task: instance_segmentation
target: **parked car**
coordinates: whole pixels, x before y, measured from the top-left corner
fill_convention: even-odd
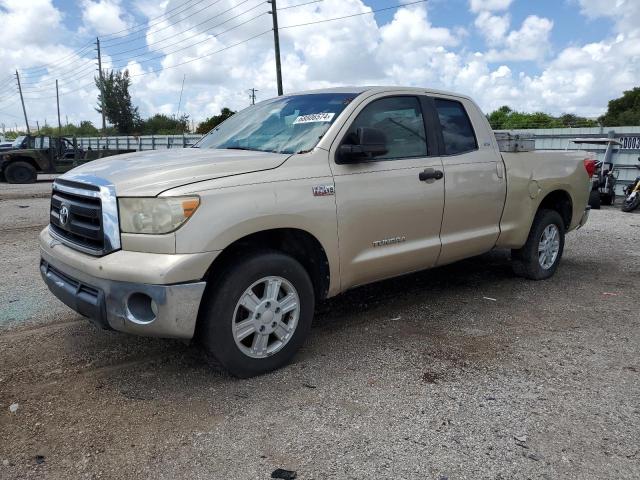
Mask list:
[[[50,290],[66,304],[102,327],[142,335],[195,339],[231,373],[242,378],[263,373],[288,363],[308,335],[316,303],[360,285],[453,262],[500,248],[511,249],[515,274],[534,280],[548,279],[556,272],[563,252],[566,233],[583,225],[588,217],[587,199],[594,162],[578,151],[532,151],[500,152],[496,139],[481,109],[467,96],[418,88],[355,87],[314,91],[269,99],[236,114],[212,130],[193,148],[165,151],[146,151],[95,161],[64,174],[53,183],[49,226],[40,233],[41,273]]]

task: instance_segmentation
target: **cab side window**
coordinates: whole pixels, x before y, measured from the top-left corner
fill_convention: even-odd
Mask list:
[[[446,155],[454,155],[472,151],[477,149],[477,142],[473,128],[464,107],[460,102],[446,99],[435,98],[434,101],[441,127]]]
[[[383,132],[386,138],[387,154],[376,156],[374,160],[391,160],[405,158],[427,156],[427,143],[421,107],[417,97],[403,96],[401,97],[389,97],[373,101],[361,111],[351,126],[343,143],[353,144],[357,142],[356,130],[360,127],[374,128]]]

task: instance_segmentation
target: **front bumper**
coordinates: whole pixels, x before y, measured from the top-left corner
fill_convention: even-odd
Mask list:
[[[51,292],[70,308],[87,317],[95,324],[101,327],[139,335],[189,339],[193,337],[200,301],[206,285],[205,281],[173,285],[160,285],[135,283],[109,280],[92,277],[65,265],[56,264],[42,257],[40,267],[41,275]]]
[[[201,279],[217,252],[185,255],[166,255],[119,251],[103,257],[93,257],[73,250],[54,241],[45,229],[41,234],[40,241],[41,264],[40,269],[43,280],[54,295],[69,307],[90,319],[100,327],[139,335],[186,339],[193,338],[199,308],[206,282],[192,279]]]

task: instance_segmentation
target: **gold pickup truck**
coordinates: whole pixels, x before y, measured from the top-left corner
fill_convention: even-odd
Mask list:
[[[587,222],[591,162],[583,152],[502,151],[484,115],[470,97],[419,88],[379,87],[352,87],[305,92],[271,99],[239,112],[207,134],[192,148],[127,154],[91,162],[62,175],[53,184],[49,226],[40,233],[42,278],[61,301],[102,327],[135,334],[198,340],[230,373],[244,378],[286,365],[308,336],[316,302],[363,284],[449,263],[500,248],[511,249],[515,274],[536,280],[548,278],[555,273],[563,252],[565,234]]]

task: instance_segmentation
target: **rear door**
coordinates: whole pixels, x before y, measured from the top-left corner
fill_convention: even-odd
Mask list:
[[[476,106],[465,98],[434,95],[429,100],[440,128],[438,134],[439,146],[445,177],[445,203],[441,233],[442,248],[438,264],[444,264],[486,252],[494,247],[500,232],[499,225],[506,194],[506,182],[502,160],[490,142],[484,141],[479,145],[477,132],[485,132],[488,128],[488,124]]]
[[[440,252],[439,236],[444,202],[443,179],[420,179],[420,172],[442,171],[442,164],[438,155],[434,127],[425,124],[422,104],[417,96],[378,94],[360,105],[345,124],[331,148],[331,166],[334,176],[337,212],[342,289],[412,271],[434,266]],[[388,153],[358,163],[336,164],[338,146],[352,137],[358,127],[370,127],[383,131],[387,139]]]

